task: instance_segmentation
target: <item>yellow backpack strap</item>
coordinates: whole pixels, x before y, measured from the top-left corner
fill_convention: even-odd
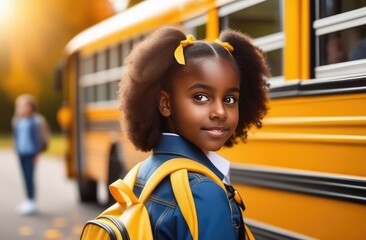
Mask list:
[[[108,186],[111,193],[114,198],[119,204],[123,204],[127,202],[137,203],[138,199],[133,192],[133,190],[137,176],[139,170],[142,164],[142,162],[140,162],[131,169],[127,174],[124,179],[124,180],[119,179]]]
[[[198,223],[197,214],[193,197],[189,182],[187,169],[183,169],[177,171],[170,174],[172,188],[174,193],[175,198],[185,220],[188,226],[191,233],[193,239],[196,240],[198,239]],[[196,162],[190,171],[200,173],[210,178],[215,182],[226,192],[226,188],[220,179],[209,169],[203,165]],[[174,163],[179,165],[186,166],[190,166],[192,160],[181,158],[176,158],[178,159],[173,159]]]
[[[194,200],[190,186],[188,177],[188,173],[187,169],[182,169],[170,174],[172,188],[178,205],[187,224],[191,233],[193,239],[196,240],[198,239],[198,222]],[[227,191],[224,185],[220,179],[209,169],[203,165],[198,163],[199,165],[192,167],[194,168],[198,167],[201,169],[191,170],[189,171],[200,173],[210,178],[223,188],[225,192]],[[245,233],[245,240],[255,240],[253,235],[248,226],[244,223]],[[191,160],[186,159],[182,158],[173,159],[176,164],[182,165],[191,164]]]
[[[255,240],[255,238],[248,226],[245,224],[244,223],[245,231],[245,240]]]
[[[198,223],[195,205],[193,197],[189,183],[188,175],[188,171],[195,172],[202,174],[210,178],[214,181],[226,192],[226,188],[220,179],[209,169],[203,165],[195,161],[183,158],[176,158],[168,161],[162,164],[153,174],[149,179],[146,184],[139,198],[140,202],[145,202],[155,188],[166,176],[170,175],[173,190],[177,203],[188,226],[192,236],[194,240],[198,240]]]
[[[174,194],[176,200],[182,214],[188,226],[191,233],[193,239],[196,240],[198,239],[198,222],[195,205],[194,200],[190,186],[188,176],[188,172],[186,169],[182,169],[175,172],[170,175],[172,187]]]
[[[194,172],[200,173],[212,179],[226,192],[225,186],[219,178],[209,169],[203,165],[195,161],[187,159],[181,158],[176,158],[165,162],[154,172],[145,185],[139,198],[140,202],[145,202],[148,198],[157,185],[167,176],[176,171],[183,169]]]
[[[188,171],[199,173],[208,177],[218,184],[226,193],[227,191],[222,181],[207,167],[195,161],[184,158],[176,158],[165,162],[154,172],[145,185],[139,198],[140,202],[144,203],[156,187],[166,176],[171,175],[171,182],[173,190],[177,203],[188,226],[194,240],[198,240],[198,223],[196,210],[193,197],[189,183],[188,175]],[[134,183],[141,163],[140,163],[136,170],[131,170],[125,179]],[[246,239],[254,240],[255,239],[249,228],[245,224]],[[133,171],[133,173],[129,174]]]
[[[135,195],[133,191],[133,189],[129,188],[129,187],[123,180],[119,179],[113,183],[109,185],[109,188],[110,192],[114,198],[118,203],[122,205],[129,202],[134,203],[138,203],[139,200],[138,199]]]
[[[123,180],[131,189],[133,189],[137,178],[138,173],[140,168],[143,163],[144,162],[139,162],[141,163],[136,164],[126,175]]]

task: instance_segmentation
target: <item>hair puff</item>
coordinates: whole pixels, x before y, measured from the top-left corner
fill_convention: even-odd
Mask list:
[[[171,27],[166,27],[156,31],[135,47],[125,61],[125,67],[119,89],[120,110],[122,111],[122,128],[127,136],[138,150],[148,151],[153,148],[161,134],[161,116],[158,110],[158,101],[157,99],[161,89],[161,85],[170,66],[175,60],[173,54],[175,48],[179,45],[180,41],[186,38],[185,34],[177,28]]]
[[[232,54],[239,69],[240,81],[239,115],[239,122],[235,134],[226,145],[231,147],[235,142],[235,138],[238,137],[245,141],[247,137],[247,130],[253,125],[259,128],[262,126],[262,120],[268,110],[267,104],[268,100],[268,88],[269,86],[266,81],[270,74],[265,55],[260,48],[254,45],[250,37],[242,33],[229,29],[222,31],[219,37],[221,41],[230,43],[234,48]]]

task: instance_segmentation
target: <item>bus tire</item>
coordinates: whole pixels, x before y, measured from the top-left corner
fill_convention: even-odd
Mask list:
[[[125,166],[124,168],[123,160],[120,153],[121,149],[120,143],[116,142],[112,144],[110,151],[109,157],[108,178],[107,187],[111,184],[118,179],[122,179],[126,173]],[[108,205],[112,204],[116,202],[115,200],[109,191],[108,192]]]
[[[94,180],[87,179],[83,178],[80,178],[78,182],[80,198],[81,202],[97,202],[97,182]]]

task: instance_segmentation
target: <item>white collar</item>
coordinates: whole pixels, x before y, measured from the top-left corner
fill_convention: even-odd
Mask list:
[[[230,184],[230,161],[229,161],[218,154],[215,152],[211,151],[207,153],[207,157],[211,162],[224,176],[223,182],[226,184]],[[180,135],[174,133],[170,133],[164,132],[163,135],[178,136]]]
[[[162,135],[171,136],[179,136],[179,135],[175,133],[163,132]]]
[[[208,157],[208,158],[212,163],[224,176],[223,182],[227,184],[230,184],[230,161],[229,161],[221,156],[215,152],[210,151],[206,156]]]

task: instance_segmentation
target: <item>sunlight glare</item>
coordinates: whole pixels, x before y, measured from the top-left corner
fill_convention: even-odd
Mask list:
[[[11,2],[13,1],[9,0],[0,0],[0,21],[4,20],[8,20],[6,19],[10,16],[11,6]]]

